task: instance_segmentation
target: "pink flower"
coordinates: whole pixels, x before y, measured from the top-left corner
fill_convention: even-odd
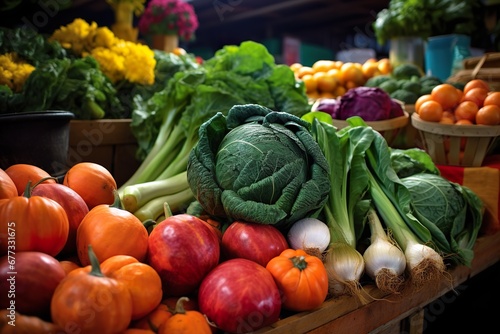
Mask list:
[[[194,33],[198,27],[198,22],[193,6],[182,0],[151,0],[145,9],[138,23],[138,28],[142,34],[176,34],[181,39],[188,41],[194,39]]]

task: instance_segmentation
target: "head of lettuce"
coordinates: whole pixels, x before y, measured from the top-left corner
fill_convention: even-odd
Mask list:
[[[277,112],[256,104],[234,105],[225,116],[220,112],[200,126],[199,141],[190,153],[187,170],[188,183],[198,202],[206,213],[230,221],[240,220],[250,222],[274,225],[278,228],[285,229],[299,219],[317,214],[326,202],[330,190],[329,175],[329,166],[320,148],[309,131],[310,124],[287,112]]]

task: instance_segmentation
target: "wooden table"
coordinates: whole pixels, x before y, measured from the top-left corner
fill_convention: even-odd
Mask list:
[[[342,334],[363,333],[380,334],[399,333],[403,332],[411,334],[422,333],[424,324],[424,307],[452,290],[459,292],[461,284],[500,261],[500,232],[493,235],[478,238],[474,249],[475,255],[471,267],[459,266],[449,271],[450,277],[444,279],[437,284],[427,286],[415,293],[404,293],[399,295],[391,294],[385,294],[373,286],[365,287],[376,299],[364,305],[355,297],[343,296],[326,300],[321,307],[313,311],[294,314],[256,332],[262,334],[282,334],[305,333],[316,334],[329,333]]]

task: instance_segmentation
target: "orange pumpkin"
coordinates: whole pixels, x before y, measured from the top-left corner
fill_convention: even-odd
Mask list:
[[[184,302],[190,299],[186,297],[180,297],[173,312],[171,317],[161,324],[158,330],[158,334],[169,334],[173,333],[180,334],[189,334],[193,333],[202,334],[211,334],[212,332],[211,328],[204,315],[198,311],[194,310],[185,310],[183,304]]]
[[[67,172],[64,177],[63,184],[71,188],[80,195],[91,209],[98,205],[105,204],[112,204],[115,199],[114,193],[117,189],[117,185],[116,181],[110,172],[103,166],[99,164],[90,162],[82,162],[72,166]]]
[[[132,321],[143,317],[155,309],[160,304],[163,295],[161,278],[155,270],[150,266],[144,263],[138,262],[134,257],[130,256],[119,255],[111,257],[104,261],[101,265],[102,272],[107,276],[114,278],[124,284],[130,292],[132,300]]]
[[[26,251],[37,251],[46,253],[52,256],[56,256],[63,248],[66,243],[69,232],[69,223],[67,215],[63,207],[51,199],[39,196],[31,196],[31,190],[30,183],[27,183],[24,195],[0,200],[0,256],[7,254],[9,250],[17,252]]]
[[[328,277],[326,269],[323,263],[318,257],[307,254],[304,250],[286,249],[278,256],[270,260],[266,266],[266,268],[272,275],[282,295],[282,304],[284,308],[294,311],[302,311],[311,310],[321,305],[326,298],[328,291]]]
[[[92,246],[100,263],[112,256],[119,255],[129,255],[135,257],[139,262],[144,262],[146,257],[148,246],[148,234],[147,229],[139,219],[131,213],[119,207],[119,197],[114,205],[101,204],[95,207],[83,218],[77,230],[77,236],[76,241],[78,257],[83,266],[90,264],[87,251],[88,244]]]
[[[155,334],[155,332],[153,330],[147,329],[131,328],[129,328],[119,334]]]
[[[40,181],[40,180],[45,179],[42,183],[56,183],[56,180],[52,178],[50,174],[41,168],[34,165],[28,164],[14,164],[5,169],[5,173],[9,176],[14,183],[16,187],[18,195],[22,195],[24,192],[29,181],[33,185]]]
[[[152,331],[157,332],[160,326],[168,319],[172,316],[171,309],[165,304],[159,303],[156,308],[145,316],[139,319],[132,324],[133,328],[154,330]]]
[[[126,330],[131,322],[132,306],[132,298],[124,283],[114,278],[104,276],[101,272],[99,262],[89,245],[89,257],[91,261],[91,271],[88,273],[84,271],[75,270],[64,278],[57,287],[53,295],[51,303],[51,315],[53,322],[63,328],[68,332],[75,330],[82,334],[90,334],[94,333],[107,334],[117,333]]]
[[[0,199],[2,199],[11,198],[19,195],[15,184],[8,174],[2,169],[0,167]]]

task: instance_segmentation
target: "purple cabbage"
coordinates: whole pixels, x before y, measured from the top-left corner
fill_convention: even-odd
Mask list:
[[[333,98],[323,98],[319,100],[315,104],[312,109],[315,111],[319,111],[327,113],[331,115],[333,119],[337,119],[337,113],[339,106],[339,99]]]
[[[369,87],[362,86],[350,89],[349,89],[340,99],[335,119],[344,120],[350,117],[355,116],[360,116],[365,122],[384,120],[391,118],[392,100],[388,94],[383,90],[377,87]]]

